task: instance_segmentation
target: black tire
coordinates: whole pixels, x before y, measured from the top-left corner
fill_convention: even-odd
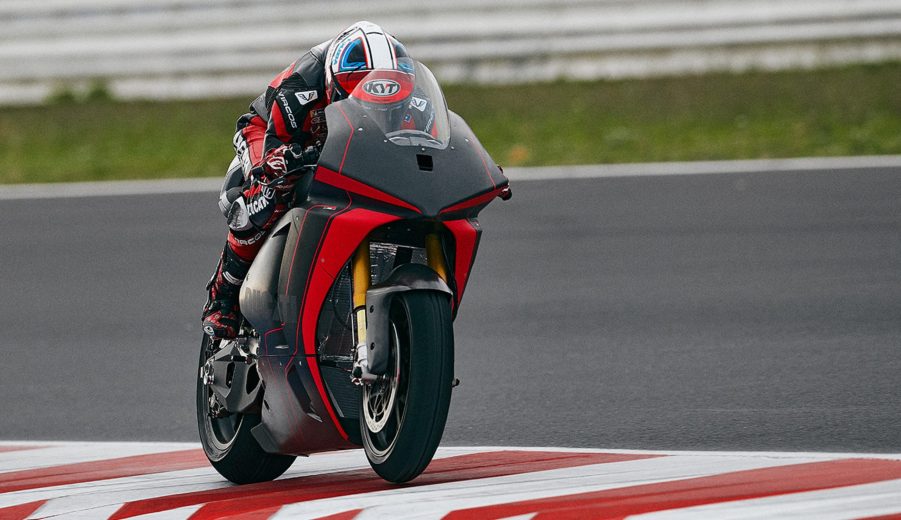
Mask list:
[[[360,424],[364,449],[371,466],[383,479],[397,483],[407,482],[422,473],[431,461],[443,434],[450,402],[454,372],[454,342],[449,298],[445,294],[429,291],[399,293],[394,299],[390,315],[392,330],[392,343],[389,367],[400,377],[390,379],[396,381],[395,397],[389,406],[377,401],[375,395],[380,389],[390,390],[392,382],[381,382],[365,388],[361,401]],[[367,419],[367,405],[372,409],[382,408],[388,411],[383,415],[369,413],[373,418],[380,417],[384,424],[377,433],[372,430]]]
[[[207,457],[212,465],[223,477],[236,484],[256,483],[273,480],[284,473],[292,464],[296,457],[285,455],[267,453],[261,448],[251,433],[251,429],[261,421],[260,415],[244,414],[234,414],[221,418],[213,418],[209,416],[209,399],[210,391],[200,378],[198,370],[197,389],[197,416],[200,439]],[[218,340],[212,340],[204,334],[198,368],[202,367],[210,355],[217,350]]]

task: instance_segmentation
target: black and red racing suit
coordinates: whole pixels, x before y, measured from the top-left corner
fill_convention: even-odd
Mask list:
[[[236,224],[229,220],[228,245],[236,255],[246,262],[252,261],[261,247],[267,232],[287,210],[289,201],[284,193],[267,187],[267,165],[280,161],[284,164],[286,145],[319,146],[324,142],[327,132],[324,110],[328,103],[325,85],[325,57],[332,40],[312,48],[273,79],[265,91],[251,103],[249,112],[238,118],[234,144],[238,160],[234,165],[242,170],[243,176],[242,194],[249,217],[246,221]]]

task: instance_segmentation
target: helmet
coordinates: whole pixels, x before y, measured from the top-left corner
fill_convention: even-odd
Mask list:
[[[354,89],[362,78],[373,70],[396,71],[413,74],[413,64],[403,45],[379,26],[370,22],[360,21],[343,30],[332,42],[326,55],[326,92],[330,102],[346,98]]]

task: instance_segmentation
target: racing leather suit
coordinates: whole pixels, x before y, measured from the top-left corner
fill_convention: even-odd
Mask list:
[[[330,41],[313,48],[275,77],[264,92],[251,103],[249,112],[238,119],[234,145],[243,175],[242,196],[250,217],[248,225],[238,226],[230,222],[228,241],[230,247],[242,260],[251,261],[255,256],[268,230],[287,209],[286,191],[280,195],[267,188],[266,162],[284,155],[285,145],[320,146],[325,139],[327,131],[324,110],[327,103],[325,89],[324,57]]]
[[[309,152],[297,153],[307,147],[320,147],[327,134],[324,109],[328,102],[325,85],[325,57],[331,42],[330,40],[312,48],[273,79],[265,91],[251,103],[249,112],[238,119],[234,143],[236,156],[227,173],[219,204],[228,221],[228,238],[216,271],[207,286],[209,297],[203,311],[204,332],[216,338],[236,337],[240,318],[237,304],[239,288],[268,231],[287,210],[293,195],[294,172],[300,167],[316,161]]]

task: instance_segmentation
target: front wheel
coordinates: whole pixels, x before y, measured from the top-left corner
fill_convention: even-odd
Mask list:
[[[295,460],[294,456],[267,453],[260,447],[250,430],[260,422],[260,415],[254,414],[228,413],[216,399],[210,386],[203,378],[204,368],[208,359],[219,351],[220,340],[213,340],[204,334],[199,363],[199,375],[197,383],[197,418],[201,442],[205,453],[212,466],[224,477],[234,483],[241,484],[267,481],[275,479],[287,470]],[[255,371],[256,366],[250,367]]]
[[[362,392],[360,422],[364,449],[371,466],[384,479],[396,483],[407,482],[422,473],[432,459],[443,434],[449,407],[454,373],[453,335],[450,304],[446,294],[428,291],[415,291],[397,294],[394,299],[390,314],[390,342],[389,369],[385,377],[376,382],[364,386]]]

